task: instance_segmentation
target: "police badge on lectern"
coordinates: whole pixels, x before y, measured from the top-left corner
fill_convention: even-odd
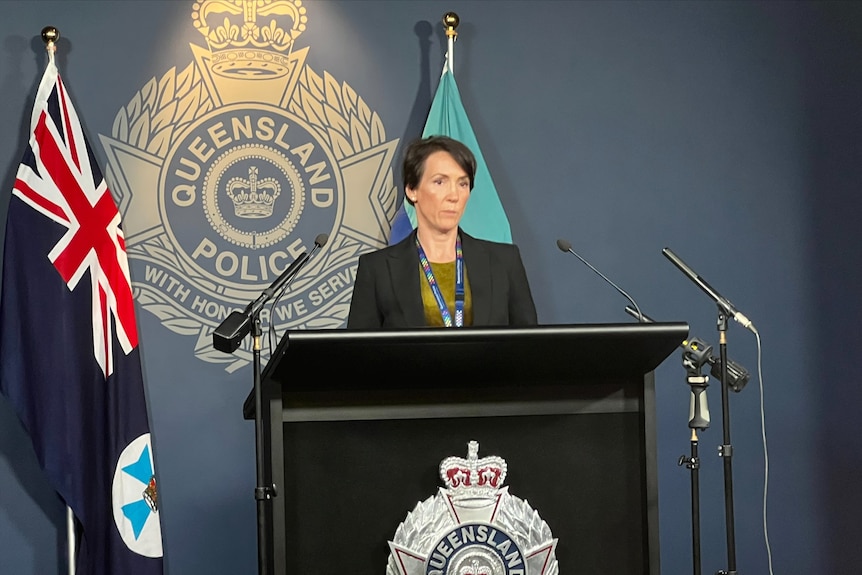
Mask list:
[[[503,486],[507,471],[506,461],[499,456],[478,457],[479,443],[471,440],[468,445],[468,458],[448,457],[440,463],[440,476],[444,483],[437,495],[420,502],[398,527],[393,540],[389,542],[390,553],[385,575],[558,575],[558,566],[555,554],[557,539],[553,538],[550,529],[528,502],[509,494],[507,486]]]

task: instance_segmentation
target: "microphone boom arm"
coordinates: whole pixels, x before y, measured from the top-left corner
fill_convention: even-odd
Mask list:
[[[309,260],[316,250],[327,243],[329,237],[325,234],[319,234],[315,239],[313,248],[310,253],[304,252],[285,269],[272,283],[268,288],[264,289],[258,297],[249,303],[243,311],[234,311],[213,331],[213,348],[226,353],[233,353],[240,345],[242,340],[251,331],[252,325],[263,307],[273,296],[286,287],[288,283],[301,269]]]

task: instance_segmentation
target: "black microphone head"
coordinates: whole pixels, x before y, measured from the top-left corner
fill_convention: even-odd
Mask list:
[[[244,337],[250,332],[252,324],[251,320],[248,314],[234,310],[216,329],[212,334],[213,342],[213,346],[216,350],[228,353],[232,353],[239,348]]]
[[[328,235],[326,234],[320,234],[315,237],[314,243],[319,247],[324,247],[328,240]]]
[[[570,242],[566,240],[562,239],[557,239],[556,243],[559,249],[564,252],[567,252],[571,250],[572,246]]]

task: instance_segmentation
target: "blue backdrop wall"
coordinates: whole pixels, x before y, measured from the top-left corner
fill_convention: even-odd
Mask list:
[[[762,509],[768,444],[768,535],[776,573],[855,573],[860,565],[862,450],[852,409],[862,401],[857,367],[860,277],[855,267],[862,259],[862,236],[858,229],[861,175],[862,6],[843,2],[776,2],[336,1],[303,1],[307,23],[293,50],[308,46],[306,65],[351,87],[377,116],[395,152],[420,133],[442,65],[446,45],[439,18],[450,9],[461,16],[454,74],[525,261],[542,324],[628,322],[624,300],[584,266],[556,250],[555,239],[562,238],[636,298],[643,311],[657,319],[689,322],[692,334],[717,344],[715,305],[660,254],[668,246],[755,321],[763,341],[762,363],[753,334],[731,324],[728,341],[730,356],[753,372],[751,384],[731,397],[738,567],[741,573],[767,573],[768,560]],[[199,341],[172,328],[139,301],[138,316],[161,496],[167,572],[172,573],[251,573],[256,566],[253,425],[240,415],[250,382],[249,369],[206,360]],[[72,1],[0,2],[0,222],[5,216],[17,165],[26,144],[30,109],[46,60],[39,32],[48,23],[61,29],[57,62],[103,167],[109,164],[110,139],[119,140],[116,119],[148,82],[185,69],[194,59],[190,45],[207,46],[191,20],[196,3],[183,1]],[[4,574],[64,573],[64,506],[42,478],[28,439],[7,402],[0,397],[0,553]],[[688,385],[676,354],[657,370],[658,449],[661,561],[664,573],[683,573],[691,569],[689,472],[676,463],[688,450]],[[715,451],[721,440],[718,385],[708,388],[714,425],[701,436],[701,502],[704,569],[726,569],[722,465]],[[111,186],[122,192],[123,169],[111,164]],[[132,280],[143,281],[144,268],[135,268]],[[387,181],[398,182],[397,160]]]

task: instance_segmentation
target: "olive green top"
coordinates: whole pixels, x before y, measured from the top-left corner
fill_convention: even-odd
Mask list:
[[[445,263],[430,263],[432,271],[452,317],[453,325],[455,320],[455,281],[456,261]],[[430,327],[444,327],[443,318],[420,263],[419,268],[421,292],[426,323]],[[464,271],[464,287],[465,291],[464,312],[464,326],[469,326],[473,324],[472,302],[469,278],[465,264]]]

